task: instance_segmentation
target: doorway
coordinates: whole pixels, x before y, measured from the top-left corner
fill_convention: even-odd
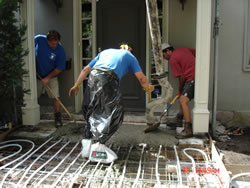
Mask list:
[[[119,44],[123,42],[127,42],[132,45],[134,54],[137,59],[138,60],[143,71],[145,74],[146,68],[146,13],[145,0],[101,0],[96,3],[97,5],[97,49],[98,51],[110,48],[119,48]],[[145,93],[137,80],[135,76],[130,73],[122,77],[121,84],[121,89],[123,97],[123,104],[126,111],[145,111]]]

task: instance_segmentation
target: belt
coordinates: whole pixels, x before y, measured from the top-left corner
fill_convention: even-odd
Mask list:
[[[108,70],[96,69],[92,69],[98,71],[98,72],[102,72],[109,75],[110,77],[111,75],[114,79],[119,80],[118,76],[113,72]]]

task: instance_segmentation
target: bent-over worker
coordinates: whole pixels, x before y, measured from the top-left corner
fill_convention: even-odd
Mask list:
[[[140,66],[136,58],[132,53],[132,48],[126,44],[122,44],[120,49],[108,49],[101,52],[83,69],[73,87],[69,90],[69,95],[72,96],[73,94],[77,95],[81,84],[88,74],[88,83],[85,91],[83,105],[83,114],[87,123],[85,127],[85,138],[91,139],[95,142],[99,142],[103,144],[111,137],[122,123],[124,114],[121,102],[120,79],[129,71],[135,75],[141,85],[146,91],[151,92],[154,90],[154,86],[149,83]]]

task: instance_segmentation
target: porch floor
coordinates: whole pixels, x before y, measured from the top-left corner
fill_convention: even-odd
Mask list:
[[[118,159],[115,163],[108,165],[93,163],[80,157],[81,145],[80,141],[83,137],[84,132],[83,127],[84,121],[72,121],[64,120],[64,126],[59,128],[55,128],[53,120],[41,120],[40,124],[36,126],[25,126],[20,128],[8,136],[8,140],[19,139],[26,139],[31,140],[35,143],[35,147],[38,148],[49,139],[48,145],[40,151],[33,155],[23,164],[19,166],[14,170],[12,168],[19,163],[17,162],[7,167],[3,166],[14,159],[0,162],[0,180],[6,188],[11,185],[20,183],[22,186],[27,182],[28,187],[43,187],[60,184],[58,180],[62,183],[69,183],[75,187],[113,187],[119,187],[121,181],[123,187],[130,187],[134,186],[147,187],[154,187],[160,184],[167,187],[173,185],[175,186],[180,184],[180,177],[177,172],[176,156],[174,148],[177,144],[177,150],[181,166],[183,181],[183,187],[190,185],[190,171],[192,167],[191,161],[184,156],[182,149],[186,147],[196,147],[200,148],[207,153],[207,157],[211,155],[208,145],[209,140],[207,136],[200,137],[198,142],[203,144],[185,144],[180,148],[181,141],[175,138],[175,130],[169,130],[163,123],[156,131],[145,134],[143,130],[147,127],[144,115],[126,113],[124,122],[118,130],[108,141],[106,145],[111,147],[118,155]],[[212,176],[207,180],[202,180],[201,186],[218,187],[220,183],[217,176]],[[22,152],[13,158],[17,158],[23,155],[32,146],[24,141],[19,141],[22,148]],[[199,167],[204,168],[205,162],[204,157],[196,153],[194,156]],[[6,155],[12,154],[18,149],[13,147],[1,150],[0,156],[4,157]],[[38,159],[36,163],[32,164],[34,160],[44,152],[49,147],[57,142],[55,149],[48,150],[49,153]],[[52,157],[50,162],[43,167],[42,165]],[[215,164],[210,163],[214,169],[219,168]],[[142,143],[147,145],[143,150]],[[63,148],[62,154],[58,151]],[[60,163],[65,157],[65,162]],[[35,170],[39,168],[42,168],[37,172]],[[76,149],[70,153],[72,148]],[[124,167],[126,170],[123,176]],[[27,158],[23,156],[22,160]],[[23,175],[27,170],[27,174]],[[44,178],[47,176],[51,178]]]

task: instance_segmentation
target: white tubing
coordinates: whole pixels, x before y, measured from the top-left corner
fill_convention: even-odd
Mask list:
[[[104,178],[104,180],[102,184],[101,188],[105,188],[104,187],[107,181],[107,179],[112,169],[112,167],[114,163],[114,161],[112,161],[112,162],[108,168],[107,167],[107,172]],[[119,146],[116,152],[118,155],[119,149],[120,151],[120,146]]]
[[[180,187],[182,187],[182,177],[180,163],[177,151],[176,146],[175,144],[174,146],[174,150],[177,162],[177,174],[178,180],[180,184]]]
[[[86,161],[85,163],[81,164],[81,165],[76,171],[76,173],[70,181],[69,184],[70,182],[70,187],[69,185],[70,188],[73,187],[75,181],[79,176],[81,172],[90,161],[90,160]]]
[[[115,185],[116,179],[118,179],[119,170],[116,170],[116,171],[113,183],[112,182],[112,186],[109,187],[116,188],[118,187]]]
[[[20,184],[24,178],[31,168],[32,168],[33,164],[35,164],[35,162],[39,160],[41,157],[43,155],[49,150],[61,141],[61,140],[58,141],[54,143],[54,144],[49,147],[41,154],[34,160],[33,161],[25,171],[22,176],[19,180],[17,184],[17,187],[21,186],[20,185]]]
[[[144,150],[146,146],[146,144],[142,144],[142,148],[143,146],[141,153],[139,164],[136,178],[133,184],[132,188],[136,188],[135,187],[139,179],[140,174],[141,170],[142,157],[144,152]]]
[[[57,179],[53,184],[51,187],[52,188],[54,188],[66,173],[70,168],[76,161],[81,155],[81,151],[76,157],[70,164],[63,172],[60,176],[58,179],[57,177]]]
[[[185,149],[187,148],[183,149],[184,154],[191,160],[192,164],[192,172],[195,173],[196,171],[195,170],[196,164],[193,158],[194,157],[192,157],[186,153],[186,150]]]
[[[23,141],[30,142],[32,145],[31,149],[23,155],[9,163],[1,167],[0,166],[0,170],[5,167],[13,163],[26,156],[27,155],[28,155],[25,159],[21,161],[13,167],[6,173],[1,182],[0,187],[3,187],[3,184],[5,180],[8,176],[11,173],[21,164],[25,161],[36,152],[39,148],[34,151],[30,154],[29,154],[33,149],[35,146],[33,142],[29,140],[26,140],[20,139],[18,140],[14,140],[3,142],[0,144],[7,143],[13,141]],[[49,138],[48,142],[50,140]]]
[[[47,178],[62,164],[70,155],[75,149],[79,144],[81,142],[77,142],[70,152],[61,160],[59,164],[55,167],[46,175],[34,186],[36,188],[37,187]]]
[[[143,180],[145,173],[145,156],[144,154],[143,163],[141,176],[141,180],[139,185],[140,187],[141,188],[142,188],[143,184]]]
[[[250,174],[250,172],[243,172],[245,173],[240,173],[235,175],[231,178],[231,182],[232,181],[237,178],[243,176],[249,176]]]
[[[0,171],[1,170],[7,166],[11,165],[11,164],[16,162],[17,161],[21,159],[27,155],[32,151],[35,146],[34,142],[30,141],[31,140],[21,139],[17,139],[15,140],[11,140],[3,142],[0,143],[1,144],[3,144],[11,142],[28,142],[32,144],[32,146],[29,151],[24,154],[16,159],[0,167]],[[1,184],[0,187],[2,186]]]
[[[60,150],[59,150],[48,160],[31,174],[24,184],[24,187],[27,187],[27,185],[29,182],[38,171],[39,171],[47,164],[52,160],[53,160],[55,156],[61,152],[70,142],[69,140],[67,143],[60,148]],[[61,141],[60,139],[59,141]]]
[[[199,180],[197,176],[198,176],[196,173],[195,169],[196,165],[194,160],[193,157],[192,157],[186,153],[186,150],[193,150],[193,148],[187,148],[183,149],[184,154],[191,160],[192,164],[192,170],[193,174],[195,174],[196,183],[196,187],[200,188],[198,187],[200,187]]]
[[[186,148],[182,151],[187,151],[187,150],[192,151],[197,151],[201,153],[203,153],[201,154],[205,157],[206,167],[207,169],[209,167],[209,163],[208,165],[209,161],[207,155],[204,151],[196,148]],[[185,153],[187,152],[183,152]]]
[[[124,166],[122,175],[118,185],[118,188],[122,188],[121,187],[125,174],[126,170],[126,166],[128,161],[129,156],[133,147],[133,145],[132,145],[129,150],[128,153],[127,157],[126,158]]]
[[[101,164],[101,160],[100,159],[96,166],[94,170],[92,172],[90,178],[89,178],[85,187],[86,188],[88,188],[94,174],[100,164]]]
[[[1,162],[16,155],[21,152],[22,148],[22,146],[18,144],[7,144],[9,145],[0,146],[0,149],[3,149],[7,147],[17,147],[20,149],[18,151],[12,154],[1,159],[0,158],[0,162]]]
[[[158,168],[159,162],[159,158],[162,146],[163,145],[160,145],[159,150],[157,156],[157,158],[155,168],[155,172],[158,186],[161,187],[161,184],[159,176]]]

